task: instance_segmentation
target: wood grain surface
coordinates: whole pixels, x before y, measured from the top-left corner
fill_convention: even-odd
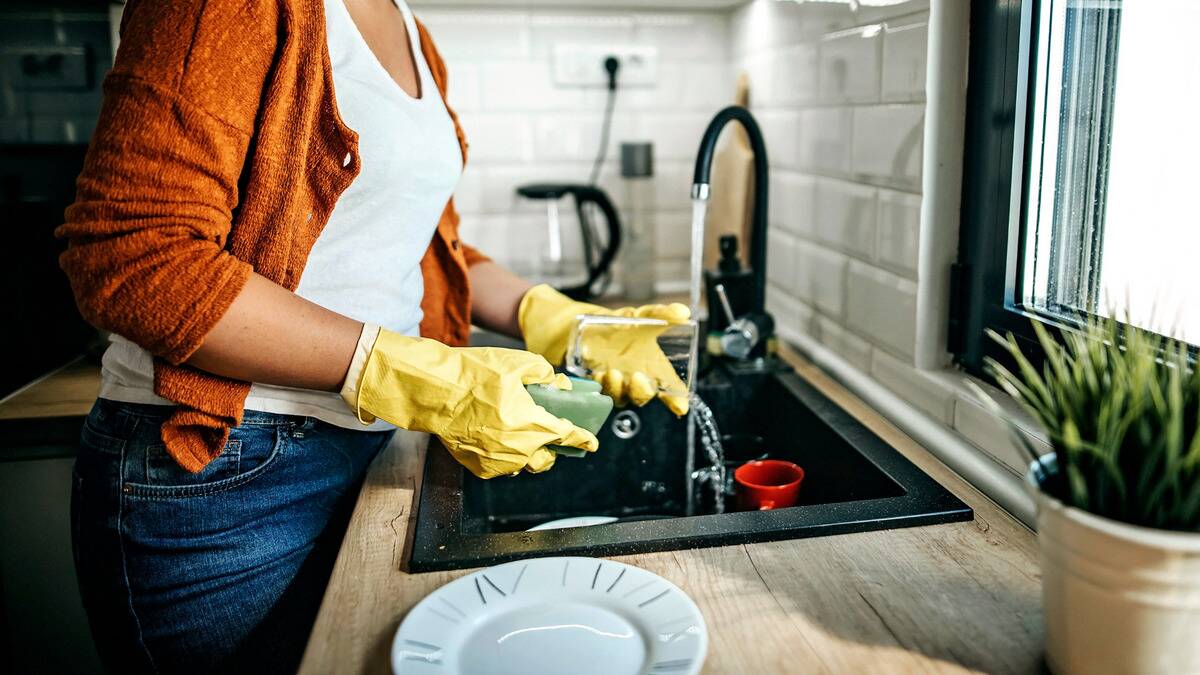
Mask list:
[[[1042,619],[1036,546],[1031,532],[816,368],[792,354],[786,355],[801,375],[976,510],[972,522],[745,545],[664,552],[615,558],[657,573],[682,588],[695,600],[706,618],[711,638],[704,673],[1025,673],[1042,671]],[[400,570],[426,443],[423,435],[402,435],[374,464],[362,490],[301,667],[301,673],[388,674],[390,640],[407,611],[433,590],[468,571],[408,574]]]
[[[32,418],[87,415],[98,396],[100,385],[100,369],[96,364],[80,359],[65,366],[26,386],[0,401],[0,419]]]

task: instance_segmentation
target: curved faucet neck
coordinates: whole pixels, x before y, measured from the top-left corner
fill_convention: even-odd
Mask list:
[[[703,135],[697,156],[692,189],[692,198],[707,201],[711,192],[710,174],[716,146],[720,133],[729,121],[737,120],[745,130],[753,153],[754,183],[749,264],[754,277],[754,287],[753,312],[765,312],[767,219],[768,203],[768,165],[767,154],[761,129],[752,114],[743,106],[729,106],[719,112],[710,123]]]

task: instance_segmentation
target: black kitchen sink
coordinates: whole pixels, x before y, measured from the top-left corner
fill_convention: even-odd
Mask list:
[[[464,471],[435,439],[428,450],[407,569],[416,572],[484,566],[520,558],[549,555],[612,555],[826,535],[971,520],[971,509],[784,365],[741,371],[718,364],[702,378],[697,392],[711,406],[723,436],[729,475],[737,464],[764,456],[796,462],[806,470],[798,506],[770,511],[736,512],[732,497],[723,497],[725,512],[719,513],[714,485],[701,485],[692,477],[694,469],[711,465],[698,439],[690,445],[687,419],[677,419],[660,404],[616,411],[599,435],[601,450],[582,459],[561,458],[550,472],[483,481]],[[574,516],[610,516],[618,519],[609,524],[530,532],[525,530],[541,523]]]

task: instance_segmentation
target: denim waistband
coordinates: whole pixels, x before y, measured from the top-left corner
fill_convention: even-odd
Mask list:
[[[101,398],[97,400],[95,412],[102,418],[124,418],[130,421],[140,420],[161,422],[166,420],[176,410],[176,406],[135,403]],[[313,418],[247,410],[243,414],[241,425],[262,426],[302,426],[316,420]]]

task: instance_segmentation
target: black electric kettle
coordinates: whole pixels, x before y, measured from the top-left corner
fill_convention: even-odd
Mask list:
[[[612,264],[616,257],[621,243],[621,226],[617,211],[604,191],[592,185],[576,184],[533,184],[517,187],[516,193],[526,199],[555,202],[567,196],[572,198],[581,229],[587,280],[580,284],[558,288],[558,290],[573,299],[586,301],[600,295],[610,279]],[[594,223],[587,204],[594,204],[603,215],[607,225],[607,236],[602,238],[599,231]]]

